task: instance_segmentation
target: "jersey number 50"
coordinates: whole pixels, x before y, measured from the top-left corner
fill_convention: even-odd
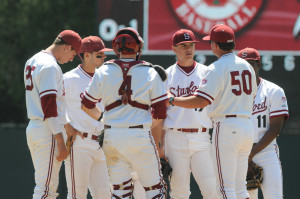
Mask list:
[[[242,94],[242,90],[245,94],[250,95],[252,92],[252,88],[251,75],[250,71],[246,70],[244,70],[243,72],[242,70],[241,76],[239,71],[234,71],[230,72],[231,76],[231,83],[233,86],[237,85],[238,87],[238,89],[232,89],[232,94],[233,92],[236,96],[240,96]],[[241,79],[242,81],[239,80]]]

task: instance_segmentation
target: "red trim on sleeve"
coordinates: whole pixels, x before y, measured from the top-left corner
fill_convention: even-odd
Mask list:
[[[194,96],[200,96],[207,99],[209,102],[210,100],[210,103],[214,101],[214,98],[206,93],[199,90],[197,90],[194,92]],[[198,94],[197,93],[197,92],[203,95],[204,96],[202,96]]]
[[[97,102],[93,102],[88,99],[84,96],[83,97],[81,102],[86,108],[91,109],[93,109],[96,105]]]
[[[98,99],[97,99],[93,97],[90,95],[85,91],[85,93],[83,93],[92,99],[96,101],[102,100],[100,99],[102,98]]]
[[[270,116],[270,118],[281,117],[283,116],[284,117],[284,121],[285,120],[289,119],[289,114],[282,114],[280,115],[276,115]]]
[[[53,89],[49,89],[51,90],[46,90],[40,93],[39,95],[41,95],[46,92],[50,92],[53,91],[57,92],[57,90]]]
[[[152,104],[151,112],[152,116],[152,118],[157,119],[164,119],[166,118],[166,114],[167,110],[166,103],[167,99],[165,100],[163,100],[156,103]]]
[[[41,99],[41,104],[44,115],[44,120],[51,117],[57,117],[58,115],[57,111],[56,94],[47,94],[49,95],[42,96]]]

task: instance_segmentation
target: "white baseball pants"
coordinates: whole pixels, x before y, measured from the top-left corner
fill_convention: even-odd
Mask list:
[[[106,157],[111,183],[114,189],[113,194],[113,198],[131,198],[133,186],[132,183],[132,176],[129,174],[134,170],[138,175],[140,181],[144,187],[151,187],[154,189],[146,190],[146,195],[148,199],[157,196],[158,199],[165,198],[165,190],[164,183],[160,168],[160,162],[158,153],[152,136],[149,130],[144,129],[114,128],[106,129],[105,132],[103,149]]]
[[[65,171],[67,183],[68,191],[68,199],[87,199],[88,189],[89,188],[91,195],[94,199],[111,199],[110,185],[107,166],[105,156],[103,150],[99,147],[99,143],[96,141],[91,139],[90,133],[87,138],[82,139],[81,137],[77,136],[75,141],[73,144],[70,156],[65,160]]]
[[[214,172],[213,167],[211,152],[211,146],[210,137],[208,132],[191,133],[183,132],[178,132],[170,130],[166,130],[165,143],[165,153],[173,170],[172,173],[170,183],[171,188],[170,193],[170,197],[174,199],[188,199],[191,193],[190,190],[190,176],[192,172],[195,179],[200,189],[204,199],[219,199],[216,190],[216,177]]]
[[[31,120],[28,125],[26,129],[27,143],[30,150],[31,155],[35,171],[35,181],[36,185],[34,189],[33,199],[55,199],[58,195],[57,190],[59,179],[59,172],[62,162],[57,161],[56,157],[58,154],[57,144],[55,139],[53,135],[50,130],[44,122],[39,120]]]
[[[246,178],[248,166],[248,157],[250,153],[252,147],[253,141],[253,129],[252,124],[250,119],[244,118],[225,118],[214,122],[213,138],[212,139],[213,145],[212,149],[213,161],[215,171],[217,178],[217,186],[219,198],[226,199],[245,199],[249,197],[246,188]]]
[[[263,168],[263,181],[261,187],[264,198],[265,199],[282,199],[283,197],[283,181],[281,163],[279,157],[279,149],[276,143],[268,146],[259,153],[254,156],[253,158],[253,162],[256,162],[255,163]],[[250,196],[250,199],[258,199],[258,189],[255,190],[249,191],[248,192]]]

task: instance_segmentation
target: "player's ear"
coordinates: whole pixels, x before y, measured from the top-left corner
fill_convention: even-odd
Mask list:
[[[64,45],[64,49],[65,51],[69,51],[73,50],[71,45],[67,44]]]
[[[173,46],[171,46],[173,51],[176,52],[175,50],[176,50],[175,46],[171,45]]]

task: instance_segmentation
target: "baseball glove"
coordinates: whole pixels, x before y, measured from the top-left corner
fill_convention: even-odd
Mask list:
[[[71,148],[73,143],[72,142],[73,137],[71,136],[72,137],[68,137],[66,143],[66,147],[69,155],[71,152]]]
[[[255,162],[250,162],[248,166],[248,171],[246,181],[247,179],[247,190],[253,190],[259,188],[263,180],[263,168],[254,163]]]
[[[164,158],[160,158],[161,168],[161,169],[163,176],[164,179],[168,179],[172,172],[172,169],[168,161]]]

